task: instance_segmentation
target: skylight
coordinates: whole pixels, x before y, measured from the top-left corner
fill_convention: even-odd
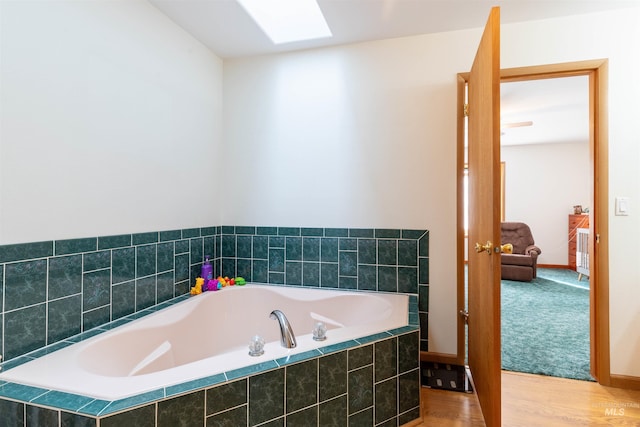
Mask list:
[[[275,44],[280,44],[298,41],[329,37],[333,36],[316,0],[237,0],[260,27]]]

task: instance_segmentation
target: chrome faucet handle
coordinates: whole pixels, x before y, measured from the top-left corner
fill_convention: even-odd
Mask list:
[[[326,333],[327,329],[326,325],[322,322],[317,322],[314,327],[312,332],[313,336],[313,340],[318,341],[322,341],[326,340]]]
[[[253,357],[261,356],[264,352],[264,347],[265,343],[264,339],[260,336],[259,335],[255,335],[251,340],[249,344],[249,355]]]

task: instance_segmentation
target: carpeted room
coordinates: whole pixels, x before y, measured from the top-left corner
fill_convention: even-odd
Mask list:
[[[590,371],[590,290],[588,277],[580,278],[577,272],[567,268],[537,268],[537,276],[530,283],[512,280],[501,280],[501,344],[502,370],[535,374],[589,381],[593,381]],[[450,381],[445,381],[440,387],[460,391],[469,390],[470,386],[465,380],[462,370],[455,372],[443,365],[433,368],[434,380],[422,379],[431,386],[438,387],[437,377],[456,380],[455,387]]]
[[[538,276],[530,282],[522,282],[507,280],[501,280],[502,366],[505,370],[584,380],[593,380],[589,372],[589,284],[588,279],[578,280],[578,272],[566,269],[538,268]]]
[[[592,379],[589,373],[589,323],[590,319],[589,278],[585,276],[578,280],[575,264],[576,227],[571,224],[575,206],[580,205],[586,212],[578,218],[589,218],[593,189],[590,183],[589,143],[588,82],[585,77],[572,77],[535,82],[501,84],[503,112],[512,123],[528,124],[525,116],[519,115],[523,105],[541,105],[539,97],[553,90],[555,104],[547,104],[529,126],[506,127],[502,132],[501,159],[503,163],[503,221],[521,221],[529,225],[535,245],[541,249],[537,261],[537,274],[529,281],[516,281],[508,275],[501,278],[502,369],[588,380]],[[542,125],[550,132],[545,135],[537,133]],[[511,104],[517,96],[519,103]]]
[[[589,372],[589,279],[585,275],[579,283],[575,265],[576,226],[571,224],[576,204],[582,205],[585,212],[577,217],[588,221],[592,190],[589,181],[588,81],[583,78],[560,78],[536,81],[502,83],[501,88],[502,117],[504,123],[501,137],[501,218],[503,222],[520,221],[528,226],[532,241],[540,250],[536,262],[541,274],[503,274],[502,288],[502,369],[591,380]],[[535,116],[528,112],[528,106],[536,104],[540,107]],[[518,271],[519,266],[502,266],[512,273]],[[546,128],[547,134],[540,133],[541,127]]]

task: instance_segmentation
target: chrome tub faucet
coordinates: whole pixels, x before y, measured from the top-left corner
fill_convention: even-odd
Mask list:
[[[295,348],[297,344],[295,336],[291,326],[287,318],[283,312],[279,310],[273,310],[270,314],[270,318],[278,321],[280,329],[281,337],[281,345],[286,348]]]

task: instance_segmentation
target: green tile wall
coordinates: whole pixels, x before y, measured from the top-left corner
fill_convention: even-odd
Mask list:
[[[214,274],[225,276],[241,276],[250,281],[287,285],[418,294],[420,299],[419,316],[423,327],[420,345],[422,351],[428,351],[429,234],[427,230],[272,227],[237,226],[222,226],[220,235],[216,236],[216,256],[214,260]]]
[[[221,227],[203,228],[52,241],[0,246],[0,352],[6,361],[77,334],[188,292],[201,266],[204,252],[215,256],[214,238],[220,233]]]
[[[188,292],[198,275],[205,256],[209,255],[214,265],[214,275],[245,277],[248,281],[287,285],[417,294],[419,298],[419,319],[421,328],[420,350],[427,351],[428,345],[429,233],[425,230],[231,226],[217,226],[0,246],[0,351],[6,361],[100,325],[118,319]]]
[[[15,357],[188,292],[199,271],[204,255],[212,256],[216,275],[242,275],[251,281],[278,283],[288,285],[412,293],[410,325],[425,324],[428,314],[428,232],[419,230],[400,230],[244,227],[224,226],[40,243],[0,247],[0,316],[3,326],[0,344],[5,354]],[[112,425],[171,426],[188,419],[190,425],[353,425],[358,426],[401,425],[420,417],[418,350],[426,348],[427,340],[414,330],[390,335],[385,333],[359,339],[355,346],[338,344],[328,351],[267,363],[226,373],[208,385],[187,384],[168,387],[163,395],[151,393],[121,402],[108,402],[0,382],[0,411],[7,426],[37,425],[48,426],[108,426]],[[278,405],[271,404],[273,395],[280,396]],[[36,256],[30,257],[26,248],[34,248]]]

